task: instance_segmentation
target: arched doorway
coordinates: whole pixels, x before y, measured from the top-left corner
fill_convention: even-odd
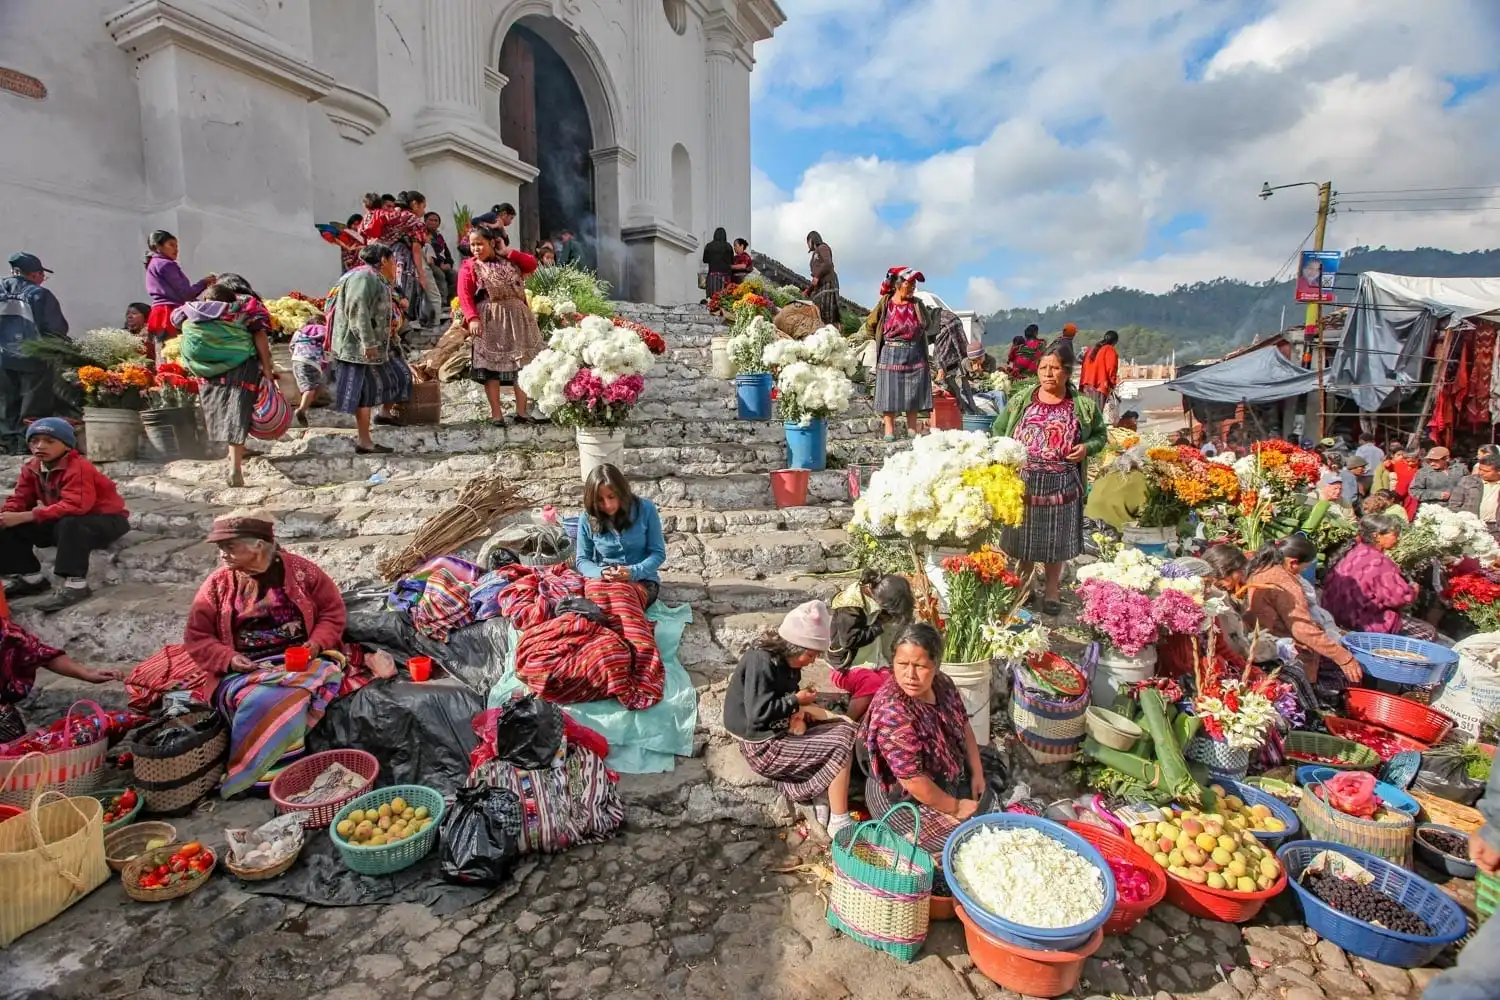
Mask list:
[[[543,34],[551,25],[528,18],[508,29],[500,49],[499,70],[508,80],[502,93],[501,130],[503,142],[515,149],[522,160],[539,168],[537,179],[519,187],[519,247],[528,251],[566,228],[582,241],[586,263],[596,268],[599,227],[592,151],[596,148],[595,128],[584,92],[567,61]]]

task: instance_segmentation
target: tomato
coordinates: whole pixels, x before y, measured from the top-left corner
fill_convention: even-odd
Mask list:
[[[169,869],[167,865],[162,865],[157,867],[153,873],[156,877],[161,878],[169,874]]]
[[[202,872],[207,872],[213,865],[214,861],[212,856],[207,854],[203,854],[194,858],[189,861],[189,866],[193,871]]]
[[[128,789],[117,799],[118,803],[124,810],[128,811],[134,807],[138,801],[137,792],[133,789]]]
[[[172,873],[181,873],[187,870],[189,861],[179,856],[172,859],[169,868]]]
[[[159,882],[155,874],[150,874],[141,879],[139,884],[141,888],[148,889],[154,889],[159,887]]]
[[[201,843],[195,841],[187,843],[177,851],[177,856],[184,858],[191,858],[203,852],[203,847]]]

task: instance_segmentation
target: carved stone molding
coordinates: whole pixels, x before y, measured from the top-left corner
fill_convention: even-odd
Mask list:
[[[318,102],[343,138],[361,144],[389,119],[389,112],[386,106],[372,95],[360,90],[336,83],[328,94]]]
[[[663,221],[656,221],[650,223],[625,227],[621,232],[621,240],[626,243],[653,241],[660,242],[688,253],[694,252],[699,246],[699,240],[691,234],[670,223]]]

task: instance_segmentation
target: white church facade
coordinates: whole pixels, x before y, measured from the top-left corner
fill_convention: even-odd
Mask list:
[[[147,232],[164,228],[178,235],[189,274],[237,270],[267,295],[324,291],[339,274],[338,254],[313,228],[357,213],[363,192],[422,191],[452,241],[455,202],[478,214],[503,201],[518,207],[512,242],[525,248],[565,227],[582,235],[595,264],[621,298],[670,304],[697,299],[696,274],[703,244],[716,226],[750,235],[749,78],[754,42],[769,38],[785,17],[774,0],[134,0],[5,0],[0,5],[0,186],[5,252],[35,252],[56,274],[52,281],[75,325],[116,324],[126,302],[142,298],[141,261]]]

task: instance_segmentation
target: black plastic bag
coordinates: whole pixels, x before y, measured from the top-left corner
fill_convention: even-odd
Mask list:
[[[534,695],[528,695],[508,702],[499,708],[495,726],[494,745],[497,758],[523,770],[542,770],[551,766],[562,744],[564,733],[563,713],[559,707]]]
[[[522,821],[520,800],[509,789],[485,787],[459,789],[454,806],[443,819],[440,830],[442,876],[446,881],[463,884],[497,885],[508,876],[519,854],[519,837]]]
[[[1462,758],[1424,753],[1421,758],[1421,765],[1410,787],[1471,807],[1484,794],[1486,782],[1469,777],[1466,772],[1466,764]]]
[[[403,679],[375,680],[355,692],[331,702],[321,722],[307,734],[308,752],[348,747],[374,754],[381,766],[377,784],[422,784],[450,794],[468,783],[469,755],[478,742],[472,728],[472,718],[484,710],[484,698],[450,675],[420,684]]]
[[[408,613],[387,608],[388,591],[361,590],[344,593],[347,619],[344,635],[345,640],[391,653],[399,663],[413,656],[427,656],[446,672],[458,677],[484,697],[504,671],[509,652],[509,622],[502,617],[491,618],[456,630],[450,634],[446,643],[425,636],[413,626]]]

